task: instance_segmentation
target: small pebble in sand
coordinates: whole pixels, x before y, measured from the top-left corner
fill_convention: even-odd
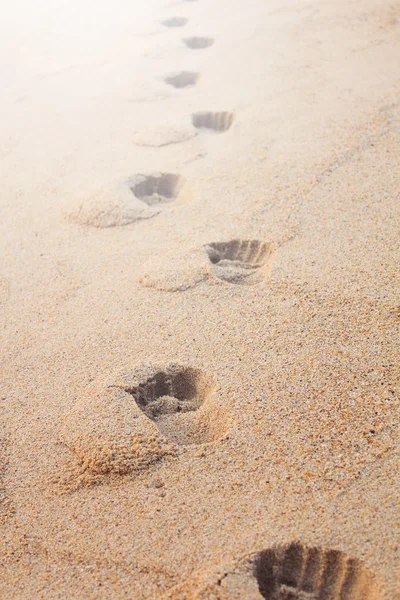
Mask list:
[[[165,484],[162,480],[161,478],[156,478],[154,479],[153,479],[150,485],[151,487],[159,489],[165,486]]]

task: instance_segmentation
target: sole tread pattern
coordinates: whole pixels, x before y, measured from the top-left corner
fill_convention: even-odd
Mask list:
[[[253,574],[257,581],[258,587],[262,597],[267,600],[303,600],[307,599],[314,600],[381,600],[382,597],[372,573],[357,560],[338,550],[309,547],[296,542],[285,546],[275,547],[258,553],[253,560]]]
[[[250,285],[259,282],[267,275],[274,249],[274,245],[270,243],[266,243],[256,240],[243,240],[237,239],[226,242],[213,243],[206,246],[205,250],[211,263],[214,276],[229,283],[244,284]]]
[[[231,127],[234,121],[234,117],[233,113],[227,112],[215,112],[203,111],[201,112],[197,112],[192,115],[192,123],[195,128],[200,129],[205,129],[212,130],[216,132],[220,133],[228,131]]]

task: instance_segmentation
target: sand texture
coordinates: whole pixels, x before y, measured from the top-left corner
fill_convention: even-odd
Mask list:
[[[400,463],[399,459],[400,321],[400,0],[196,0],[5,2],[0,27],[1,114],[0,279],[1,373],[0,410],[0,600],[400,600]]]

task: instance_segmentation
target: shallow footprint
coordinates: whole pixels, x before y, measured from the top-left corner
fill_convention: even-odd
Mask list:
[[[209,47],[213,45],[214,43],[214,39],[210,37],[198,37],[200,36],[196,37],[184,38],[184,42],[188,48],[193,49],[204,49]]]
[[[275,246],[271,243],[267,243],[256,240],[243,240],[238,239],[227,242],[212,243],[205,246],[205,250],[212,265],[212,270],[215,277],[229,283],[245,285],[253,285],[260,282],[266,278],[269,273]]]
[[[309,547],[297,542],[282,546],[275,546],[245,557],[234,566],[221,567],[213,577],[207,573],[201,582],[201,574],[192,582],[187,582],[170,590],[162,597],[166,600],[183,600],[188,597],[199,600],[205,600],[209,598],[239,600],[383,600],[384,594],[380,584],[372,572],[365,567],[362,562],[338,550],[318,547]]]
[[[194,86],[198,81],[200,77],[199,73],[187,71],[181,71],[181,72],[165,77],[164,81],[169,85],[179,89]]]
[[[186,25],[188,21],[188,19],[181,17],[171,17],[173,18],[165,19],[162,23],[164,26],[171,28],[177,28],[182,27]]]
[[[184,178],[176,174],[164,173],[146,175],[139,175],[129,181],[129,186],[134,196],[149,206],[172,202],[177,199],[185,183]]]
[[[184,178],[176,174],[164,173],[153,173],[146,175],[138,175],[122,181],[117,181],[91,192],[85,197],[77,199],[72,206],[67,208],[66,213],[69,218],[76,223],[102,228],[127,225],[137,221],[151,218],[160,213],[161,205],[184,199],[187,191]]]
[[[192,114],[192,123],[195,128],[200,129],[206,129],[215,131],[220,133],[229,130],[232,125],[234,121],[234,117],[233,113],[227,112],[212,112],[204,111]]]

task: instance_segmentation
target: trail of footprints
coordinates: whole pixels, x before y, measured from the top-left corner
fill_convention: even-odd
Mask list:
[[[69,446],[81,460],[85,470],[96,474],[123,473],[146,468],[169,453],[157,440],[156,430],[161,437],[174,446],[186,446],[217,441],[229,430],[228,411],[219,405],[215,382],[209,375],[194,367],[171,364],[163,367],[139,367],[120,377],[115,376],[108,388],[119,407],[124,401],[129,421],[134,405],[142,417],[136,450],[132,451],[132,440],[128,435],[126,446],[120,441],[115,463],[103,460],[108,448],[102,448],[102,438],[100,434],[95,449],[87,447],[87,439],[69,439]],[[309,547],[296,542],[283,546],[273,547],[251,555],[240,562],[231,581],[229,572],[219,581],[217,587],[226,591],[231,599],[302,600],[379,600],[383,598],[374,576],[362,563],[337,550]],[[263,241],[234,239],[229,241],[209,243],[204,247],[214,278],[230,284],[253,285],[262,282],[268,273],[275,245]],[[126,185],[136,200],[149,208],[176,202],[185,186],[184,177],[171,173],[154,173],[135,176],[127,180]],[[191,121],[195,129],[223,133],[232,128],[235,118],[232,112],[199,111],[192,114]],[[192,71],[180,71],[164,77],[165,83],[177,89],[194,87],[200,79],[200,73]],[[66,420],[66,436],[72,431],[80,431],[88,413],[86,400],[84,411],[78,406]],[[183,38],[183,42],[190,50],[200,50],[212,47],[215,40],[211,37],[194,36]],[[166,28],[180,28],[187,25],[188,19],[184,17],[172,17],[161,21]],[[105,440],[115,434],[115,424],[110,417],[110,422],[104,419]],[[238,575],[247,581],[248,595],[236,589]],[[165,598],[179,598],[179,586],[172,591],[173,596],[166,594]],[[129,467],[121,460],[121,456],[130,458]],[[91,454],[91,461],[87,460],[86,454]],[[89,422],[87,432],[93,426]]]

